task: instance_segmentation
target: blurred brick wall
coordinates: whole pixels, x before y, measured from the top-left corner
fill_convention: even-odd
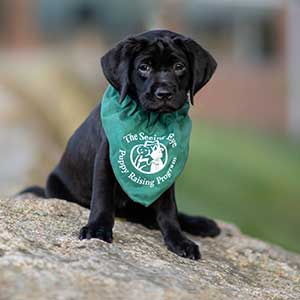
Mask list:
[[[220,61],[217,71],[209,84],[201,91],[197,95],[196,99],[200,104],[196,106],[195,112],[202,118],[217,121],[221,121],[235,125],[248,125],[260,128],[270,129],[283,131],[286,126],[285,73],[284,65],[280,64],[268,65],[236,65]]]
[[[217,58],[218,62],[218,69],[211,82],[197,95],[200,105],[195,104],[194,112],[202,118],[211,120],[215,122],[224,122],[239,126],[247,126],[248,125],[263,128],[284,131],[287,122],[286,83],[286,78],[284,60],[285,53],[283,44],[285,40],[284,31],[284,20],[285,14],[283,9],[282,13],[277,15],[275,24],[278,33],[276,36],[277,39],[278,57],[274,62],[246,64],[247,63],[234,63],[227,59]],[[36,4],[37,0],[3,0],[6,5],[6,22],[7,30],[6,43],[12,48],[23,48],[43,45],[38,28],[34,22]],[[161,1],[159,18],[161,26],[175,30],[179,30],[184,27],[180,14],[182,7],[182,3],[176,2],[171,6],[169,1]],[[176,19],[170,16],[177,15]],[[100,58],[102,53],[98,53]]]

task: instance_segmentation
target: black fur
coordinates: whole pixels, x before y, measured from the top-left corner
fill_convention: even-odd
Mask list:
[[[148,208],[133,202],[122,190],[115,178],[109,159],[109,145],[102,126],[99,113],[100,103],[91,113],[84,123],[79,127],[70,139],[60,161],[51,173],[48,178],[45,190],[35,187],[24,190],[46,198],[59,198],[74,202],[91,209],[88,223],[80,230],[79,239],[98,238],[107,242],[112,242],[113,236],[112,232],[115,216],[123,217],[130,221],[140,223],[150,228],[160,228],[167,248],[181,256],[196,259],[200,259],[200,253],[197,245],[186,237],[182,230],[196,235],[213,237],[219,234],[220,230],[215,221],[202,217],[192,217],[177,212],[175,197],[175,184]],[[153,30],[126,39],[115,46],[101,60],[103,71],[107,79],[121,94],[120,101],[128,94],[146,111],[157,111],[163,113],[177,110],[183,105],[189,93],[192,102],[194,94],[208,82],[215,70],[217,64],[210,54],[191,39],[170,31],[160,30]]]

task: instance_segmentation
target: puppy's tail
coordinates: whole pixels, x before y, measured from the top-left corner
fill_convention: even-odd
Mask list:
[[[45,189],[41,187],[37,186],[33,186],[29,187],[23,190],[16,195],[21,195],[27,193],[29,193],[33,194],[38,197],[45,198],[46,198],[45,191]]]

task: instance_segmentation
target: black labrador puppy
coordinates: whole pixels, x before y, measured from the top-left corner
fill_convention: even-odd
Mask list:
[[[109,157],[109,145],[100,120],[100,102],[70,139],[61,160],[48,177],[46,188],[33,187],[26,189],[21,193],[30,192],[46,198],[58,198],[74,202],[91,209],[88,223],[80,230],[79,239],[97,238],[107,242],[112,242],[113,237],[112,232],[115,216],[124,218],[132,222],[137,222],[149,228],[159,228],[162,233],[165,243],[170,250],[181,256],[196,259],[201,258],[198,246],[184,235],[183,231],[203,237],[213,237],[219,234],[220,230],[214,221],[204,217],[192,217],[182,213],[178,213],[175,200],[175,183],[165,192],[150,207],[145,207],[131,200],[120,187],[114,175]],[[188,97],[193,105],[193,96],[198,91],[208,82],[215,70],[217,64],[211,55],[193,40],[182,35],[165,30],[153,30],[136,35],[123,40],[102,57],[101,62],[104,74],[108,81],[120,94],[120,102],[127,95],[134,99],[143,110],[163,113],[175,111],[182,107]]]

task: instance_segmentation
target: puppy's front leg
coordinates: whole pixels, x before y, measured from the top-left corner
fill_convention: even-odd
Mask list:
[[[196,260],[200,259],[201,256],[197,245],[186,237],[181,230],[178,220],[177,215],[177,209],[175,199],[175,189],[174,185],[166,191],[153,205],[153,207],[156,213],[157,222],[159,226],[163,236],[166,245],[169,250],[181,256]]]
[[[111,243],[113,238],[112,234],[112,230],[114,223],[115,211],[115,207],[113,194],[113,190],[115,179],[109,159],[108,143],[106,139],[101,145],[96,157],[94,165],[93,186],[91,205],[91,209],[88,224],[80,230],[79,238],[84,239],[97,238]]]

